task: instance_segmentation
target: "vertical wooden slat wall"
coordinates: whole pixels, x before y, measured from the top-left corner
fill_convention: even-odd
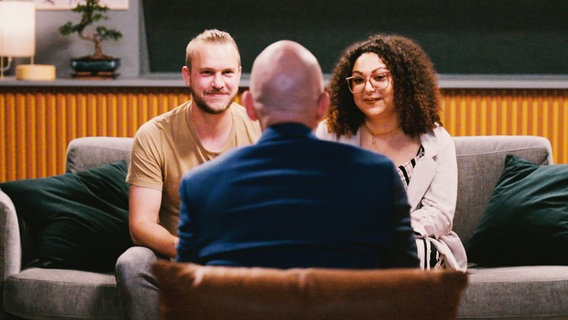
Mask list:
[[[171,109],[187,99],[186,88],[168,88],[164,87],[148,88],[117,88],[35,87],[31,88],[13,87],[0,87],[0,181],[45,177],[64,173],[66,146],[72,138],[88,136],[133,136],[140,125],[152,117]],[[443,89],[443,123],[450,133],[455,136],[472,135],[539,135],[547,137],[551,141],[555,163],[568,163],[568,89],[548,90],[525,89]]]
[[[543,90],[539,89],[481,89],[475,90],[443,90],[443,104],[444,110],[442,120],[445,127],[453,136],[478,135],[535,135],[547,137],[551,143],[555,163],[568,163],[568,90],[562,89]]]
[[[109,136],[128,137],[133,136],[140,125],[154,116],[165,112],[187,100],[187,90],[183,88],[73,88],[59,87],[39,88],[0,88],[0,173],[0,181],[45,177],[64,173],[66,149],[69,142],[76,137],[95,136]]]

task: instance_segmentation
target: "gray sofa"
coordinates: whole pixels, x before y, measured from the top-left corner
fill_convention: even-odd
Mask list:
[[[119,303],[113,275],[71,270],[43,269],[34,268],[21,270],[22,249],[15,207],[6,194],[0,191],[0,253],[2,260],[0,267],[0,289],[3,308],[0,312],[0,319],[9,319],[19,317],[29,319],[119,319]],[[462,297],[458,314],[462,319],[485,319],[489,318],[510,319],[568,319],[568,266],[527,266],[523,267],[469,268],[469,284]],[[454,228],[465,244],[470,239],[486,207],[494,186],[502,171],[506,154],[515,154],[538,164],[552,163],[550,142],[544,138],[531,136],[479,136],[475,137],[454,137],[458,158],[459,182],[458,201],[454,224]],[[130,153],[131,138],[88,137],[73,140],[69,145],[67,157],[67,172],[75,172],[120,159],[128,160]]]

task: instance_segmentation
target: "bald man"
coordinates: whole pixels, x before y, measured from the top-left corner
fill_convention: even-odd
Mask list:
[[[242,101],[250,118],[260,122],[263,133],[257,144],[236,149],[188,172],[182,179],[180,190],[181,202],[177,261],[208,265],[251,266],[279,268],[308,267],[343,268],[407,268],[418,267],[415,242],[409,216],[409,207],[403,186],[392,162],[383,156],[349,145],[319,140],[313,135],[313,131],[323,116],[329,102],[318,60],[305,48],[293,41],[279,41],[267,47],[254,61],[251,73],[250,90],[243,93]]]

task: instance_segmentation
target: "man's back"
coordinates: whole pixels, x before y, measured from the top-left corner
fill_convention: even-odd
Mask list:
[[[417,263],[405,192],[391,162],[384,157],[352,146],[317,140],[306,125],[285,123],[268,127],[257,145],[242,148],[204,165],[185,176],[181,185],[182,209],[178,260],[204,264],[257,266],[283,268],[300,267],[357,268],[414,267]]]

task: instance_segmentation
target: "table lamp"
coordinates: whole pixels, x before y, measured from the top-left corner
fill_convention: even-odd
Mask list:
[[[51,80],[55,79],[55,66],[34,64],[35,46],[35,7],[33,2],[29,1],[0,1],[0,78],[4,79],[4,72],[10,69],[14,57],[30,57],[30,64],[16,65],[16,78],[20,80]],[[6,60],[8,65],[3,65]]]

